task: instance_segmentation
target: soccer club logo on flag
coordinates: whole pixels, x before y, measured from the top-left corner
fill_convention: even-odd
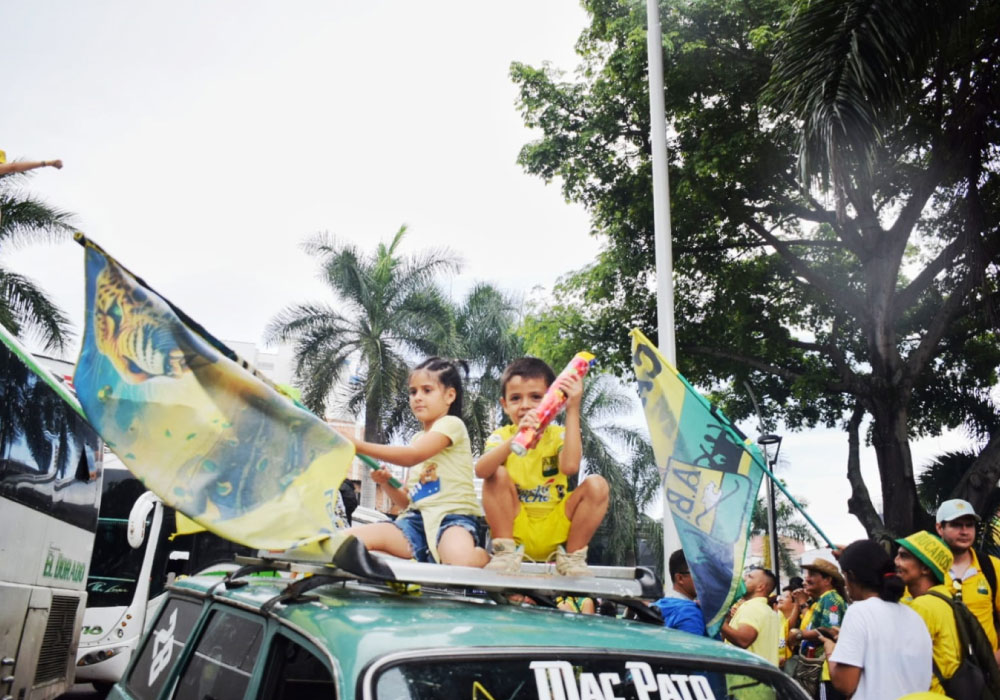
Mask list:
[[[84,340],[74,379],[77,395],[89,422],[136,476],[165,503],[216,534],[247,546],[275,550],[317,545],[329,551],[339,545],[333,513],[339,486],[355,453],[352,446],[325,423],[226,356],[224,347],[93,243],[78,235],[85,248],[86,295]]]
[[[715,633],[741,589],[743,564],[748,546],[752,510],[763,474],[763,459],[756,447],[742,439],[727,420],[690,386],[641,332],[635,329],[632,333],[632,352],[639,393],[649,428],[657,465],[664,480],[664,493],[692,574],[709,633]]]

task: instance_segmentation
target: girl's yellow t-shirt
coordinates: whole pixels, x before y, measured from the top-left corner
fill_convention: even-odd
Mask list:
[[[429,431],[443,434],[451,440],[451,444],[440,452],[408,470],[405,486],[411,500],[408,511],[419,511],[423,517],[425,533],[431,553],[437,561],[437,535],[441,522],[446,515],[453,514],[480,516],[482,511],[475,492],[473,477],[474,471],[469,435],[464,422],[457,416],[446,415],[434,422]],[[411,444],[424,435],[425,431],[420,431],[412,438]]]

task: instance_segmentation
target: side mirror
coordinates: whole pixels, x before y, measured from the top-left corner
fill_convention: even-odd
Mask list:
[[[130,546],[134,549],[140,548],[143,544],[146,534],[146,521],[150,513],[160,499],[150,491],[146,491],[135,502],[130,512],[128,520],[127,539]]]

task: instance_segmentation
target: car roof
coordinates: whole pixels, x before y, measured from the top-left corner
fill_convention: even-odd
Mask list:
[[[528,651],[619,651],[753,664],[773,668],[759,657],[723,643],[655,625],[595,615],[585,615],[535,606],[498,605],[487,599],[426,591],[419,595],[401,594],[382,586],[351,582],[322,585],[296,600],[274,605],[274,600],[285,592],[292,581],[288,578],[249,577],[240,581],[240,586],[227,589],[217,576],[193,577],[177,580],[172,588],[256,611],[265,610],[329,651],[347,677],[358,677],[366,665],[387,655],[442,650],[474,654],[476,650],[522,648]]]

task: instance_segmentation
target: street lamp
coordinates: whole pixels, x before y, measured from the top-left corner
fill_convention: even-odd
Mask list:
[[[770,547],[773,572],[776,578],[776,592],[780,592],[780,556],[778,546],[778,535],[776,527],[776,502],[773,478],[767,478],[767,512]],[[762,449],[765,460],[769,469],[773,475],[781,445],[782,437],[776,434],[762,434],[757,441]],[[769,457],[768,448],[773,445],[775,446],[773,457]]]

